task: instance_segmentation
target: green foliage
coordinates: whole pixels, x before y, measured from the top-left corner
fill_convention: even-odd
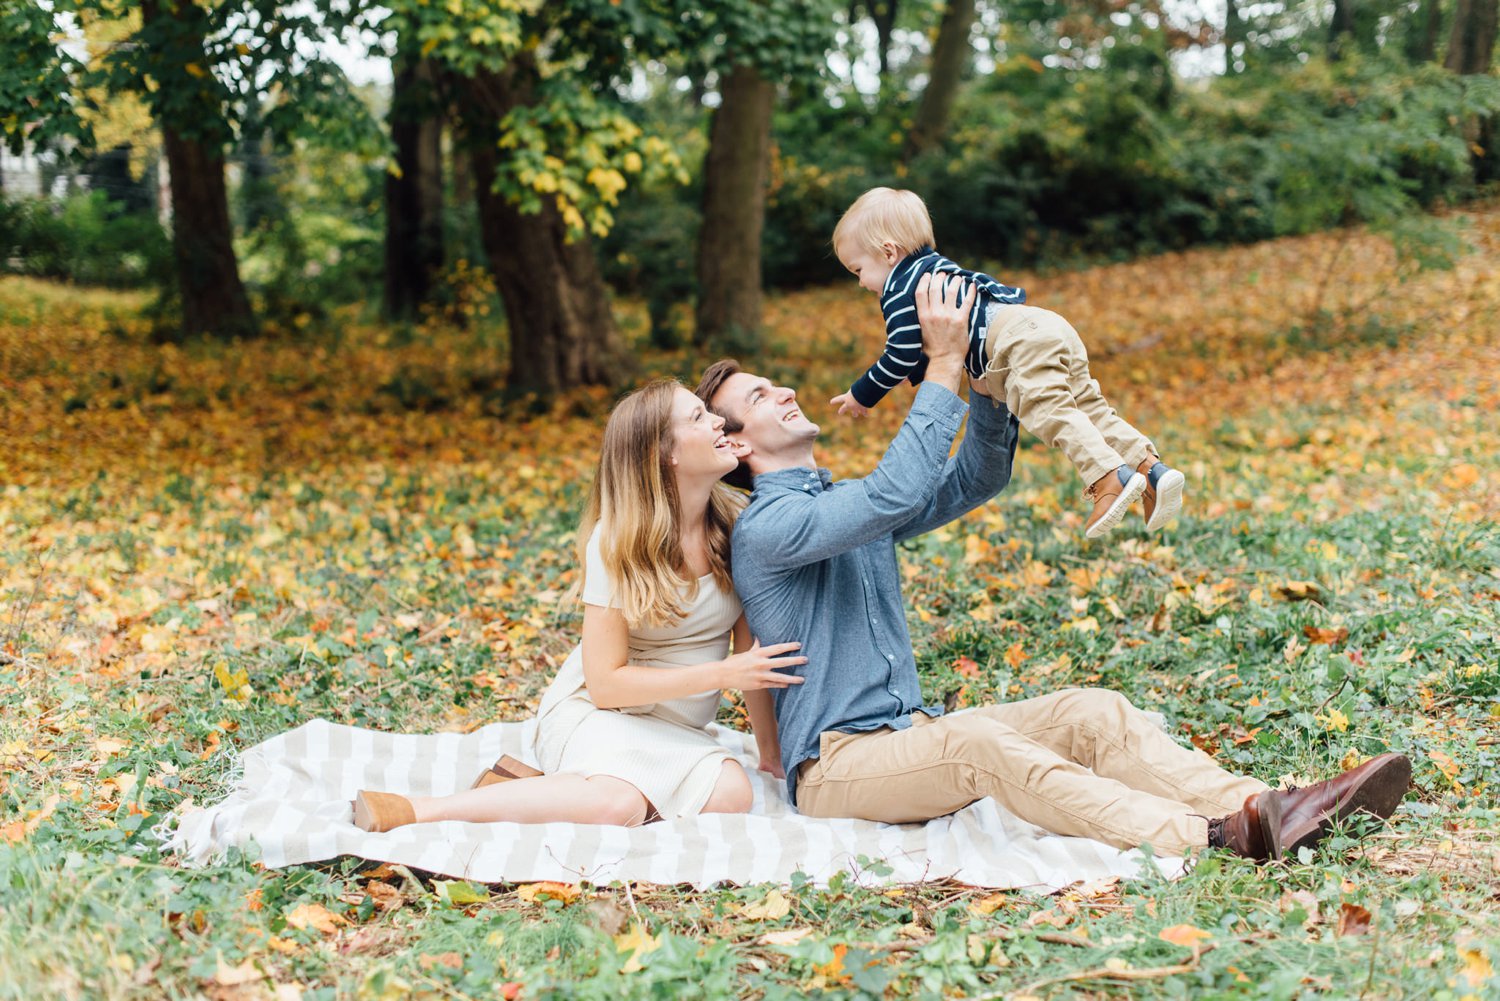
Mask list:
[[[27,143],[47,147],[77,143],[88,144],[91,139],[89,129],[76,114],[69,81],[79,68],[76,59],[56,46],[52,37],[54,29],[52,13],[31,0],[0,0],[0,141],[14,154],[19,154]]]
[[[0,199],[0,271],[66,280],[86,284],[128,288],[153,286],[170,274],[170,241],[150,212],[125,212],[103,192],[78,193],[57,204],[34,198]]]

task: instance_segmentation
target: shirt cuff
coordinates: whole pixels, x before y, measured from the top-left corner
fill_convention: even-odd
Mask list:
[[[910,410],[910,415],[927,417],[956,432],[969,408],[959,396],[940,384],[924,381],[919,387]]]

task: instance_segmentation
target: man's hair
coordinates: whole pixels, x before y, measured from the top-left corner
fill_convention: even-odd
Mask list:
[[[844,213],[833,231],[832,242],[836,255],[842,245],[877,251],[887,242],[893,243],[903,256],[925,246],[936,247],[931,219],[922,199],[912,191],[878,187],[866,191]]]
[[[694,393],[710,411],[723,418],[725,422],[723,429],[725,434],[736,434],[743,430],[743,422],[713,404],[713,398],[731,376],[744,371],[736,360],[726,358],[715,362],[706,369]],[[750,490],[752,485],[752,475],[747,464],[742,459],[735,468],[721,477],[722,482],[739,489]]]

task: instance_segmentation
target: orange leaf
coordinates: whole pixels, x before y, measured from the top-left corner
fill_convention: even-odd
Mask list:
[[[1365,907],[1345,902],[1341,904],[1336,929],[1336,936],[1364,934],[1368,932],[1371,920],[1371,913]]]
[[[1349,636],[1348,628],[1341,627],[1332,629],[1307,626],[1303,630],[1311,645],[1325,644],[1329,645],[1342,642]]]
[[[1158,936],[1162,940],[1172,944],[1184,947],[1192,947],[1201,941],[1212,938],[1211,933],[1190,924],[1180,924],[1172,926],[1161,931]]]
[[[976,662],[965,656],[960,656],[954,662],[953,666],[955,671],[962,676],[970,678],[974,678],[978,676],[979,672],[979,667]]]

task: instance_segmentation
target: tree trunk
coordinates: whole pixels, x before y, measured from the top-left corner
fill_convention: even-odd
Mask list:
[[[1497,9],[1500,5],[1496,0],[1458,0],[1445,61],[1446,69],[1464,75],[1489,74],[1492,63],[1497,31]],[[1464,124],[1464,135],[1473,151],[1475,179],[1481,183],[1500,178],[1500,152],[1495,148],[1500,139],[1494,117],[1475,117]]]
[[[1441,24],[1441,7],[1440,0],[1422,0],[1421,13],[1422,27],[1420,31],[1414,30],[1408,34],[1407,55],[1412,62],[1420,63],[1431,62],[1435,59]]]
[[[721,103],[714,115],[703,173],[704,184],[702,217],[697,250],[698,293],[696,310],[695,343],[726,342],[754,345],[759,335],[761,319],[761,244],[769,172],[771,115],[775,96],[775,86],[751,66],[741,65],[722,78]]]
[[[1355,21],[1354,0],[1333,0],[1333,12],[1329,27],[1329,59],[1337,62],[1346,50],[1354,44]]]
[[[908,160],[938,142],[945,133],[958,85],[971,55],[969,35],[975,16],[975,0],[950,0],[944,14],[934,46],[929,81],[923,93],[912,128],[908,134],[904,156]]]
[[[227,337],[252,333],[256,325],[237,267],[225,179],[225,162],[220,142],[186,136],[175,122],[160,121],[165,157],[169,168],[174,256],[181,302],[183,333],[206,334]],[[178,22],[177,38],[192,42],[177,56],[189,62],[203,59],[203,32],[199,24],[204,18],[200,9],[184,2],[163,10],[158,0],[144,0],[141,6],[143,22],[150,24],[166,16]],[[194,129],[193,136],[213,134],[207,123],[180,123]],[[188,102],[194,113],[202,114],[201,102]]]
[[[1445,63],[1446,68],[1454,73],[1467,75],[1488,73],[1492,62],[1497,30],[1497,0],[1458,0],[1454,16]]]
[[[1239,72],[1237,64],[1236,49],[1247,41],[1247,27],[1240,10],[1241,0],[1226,0],[1226,14],[1224,36],[1225,49],[1226,75],[1233,75]]]
[[[386,220],[385,249],[385,310],[392,319],[408,319],[429,299],[435,278],[444,264],[443,201],[441,125],[433,68],[428,60],[403,60],[394,75],[390,117],[392,138],[396,149],[396,172],[387,172],[385,184]]]
[[[544,200],[541,211],[526,215],[494,188],[500,161],[497,125],[510,110],[531,101],[536,69],[527,57],[520,57],[502,74],[481,71],[467,81],[467,131],[481,239],[507,318],[511,345],[510,390],[518,394],[532,394],[545,401],[563,389],[586,384],[613,384],[632,374],[618,341],[607,290],[587,237],[579,236],[569,243],[566,225],[553,202]]]
[[[871,16],[877,33],[877,48],[881,79],[885,80],[889,69],[889,53],[897,11],[897,0],[871,0],[870,5]]]

